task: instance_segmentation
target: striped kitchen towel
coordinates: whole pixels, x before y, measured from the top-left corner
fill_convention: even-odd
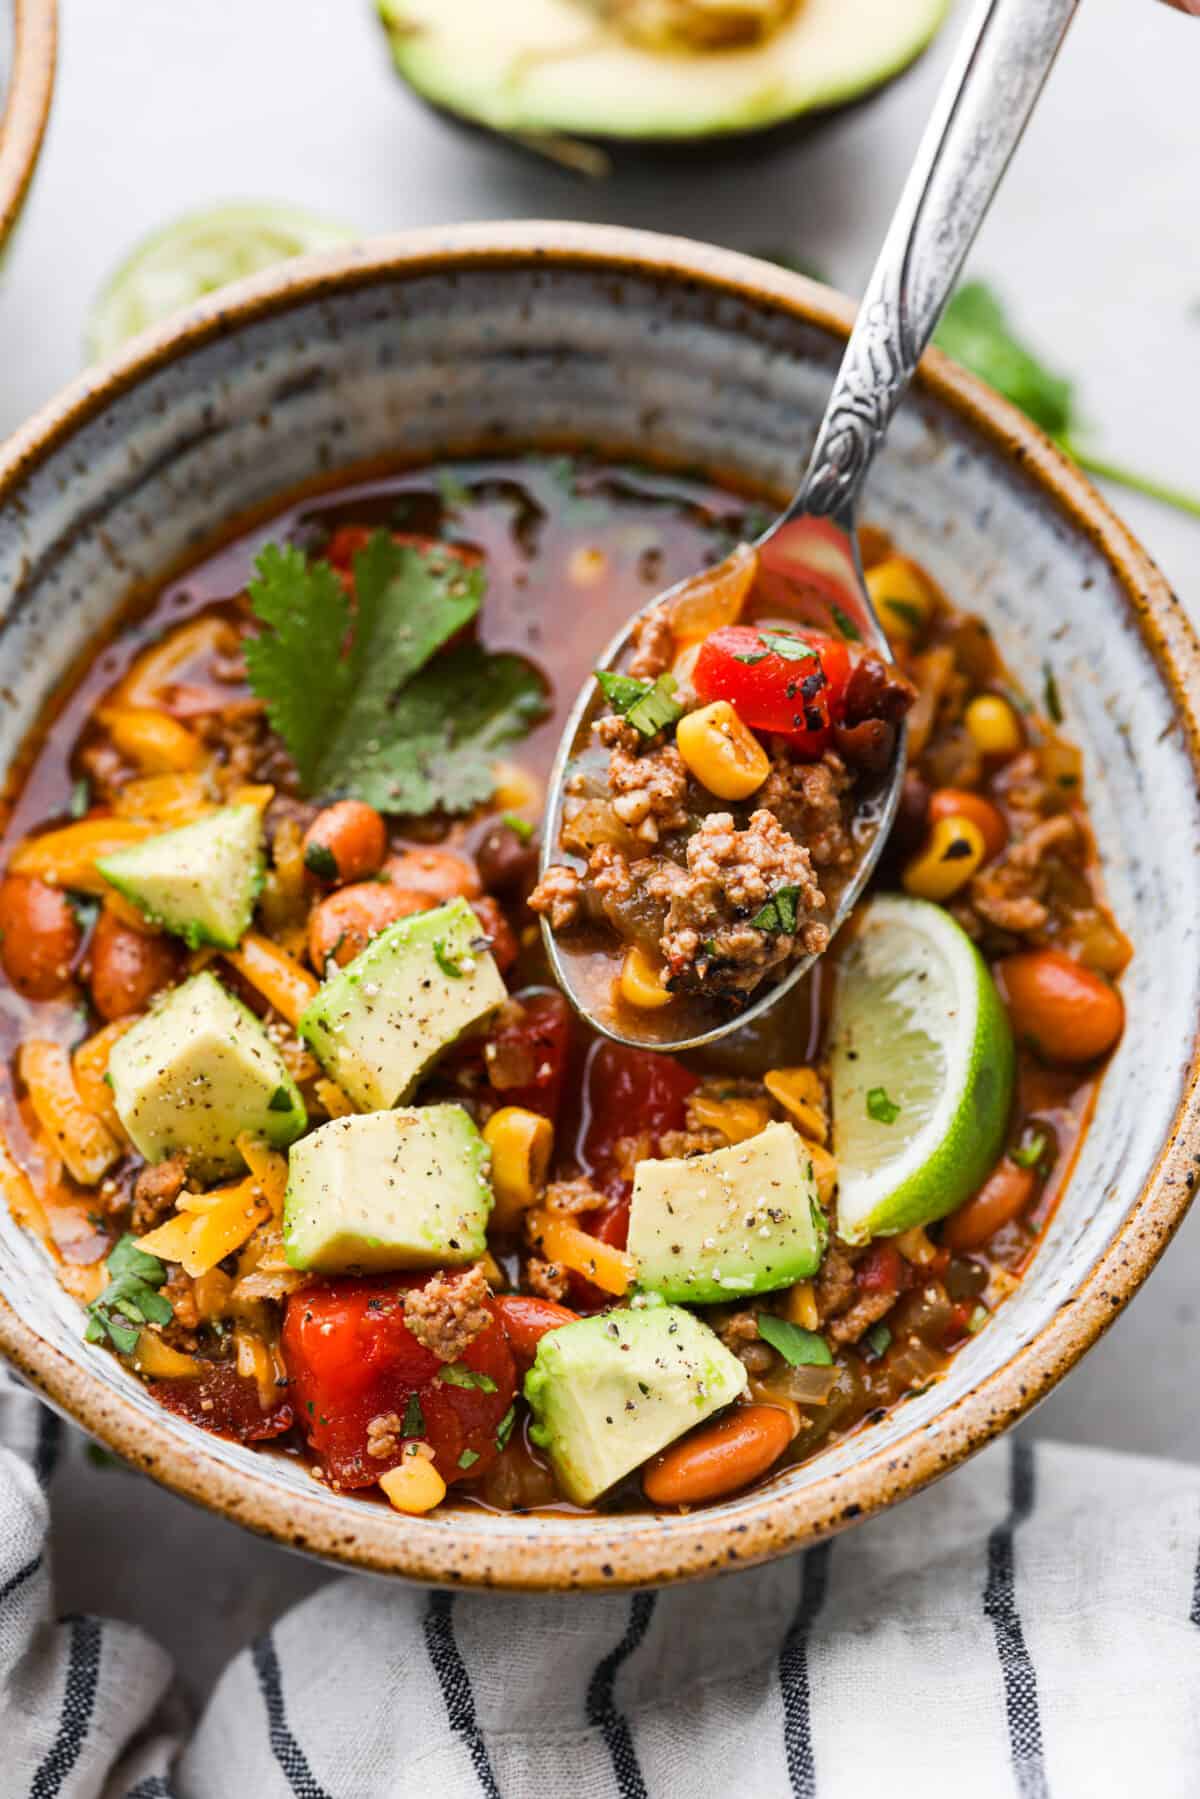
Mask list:
[[[1200,1794],[1200,1471],[1184,1466],[1008,1439],[895,1512],[776,1566],[658,1594],[525,1598],[417,1591],[361,1577],[333,1579],[229,1665],[198,1722],[182,1723],[167,1656],[129,1624],[55,1615],[45,1492],[62,1426],[0,1373],[0,1626],[0,1794],[5,1799],[613,1799],[1073,1799],[1182,1799]]]

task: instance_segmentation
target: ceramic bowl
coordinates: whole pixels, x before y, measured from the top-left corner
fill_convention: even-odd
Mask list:
[[[54,79],[56,51],[56,0],[5,0],[0,9],[0,251],[16,223],[31,180],[47,122]]]
[[[434,1582],[559,1589],[665,1582],[759,1561],[837,1530],[918,1490],[1022,1416],[1081,1357],[1143,1282],[1186,1210],[1200,1153],[1196,1099],[1200,894],[1196,639],[1153,564],[1086,481],[1016,412],[937,355],[931,355],[871,477],[864,517],[887,528],[958,601],[989,619],[1006,660],[1035,684],[1049,656],[1087,763],[1089,799],[1111,900],[1137,951],[1124,982],[1129,1022],[1064,1201],[1020,1289],[926,1393],[759,1489],[689,1516],[501,1516],[462,1511],[415,1520],[320,1489],[297,1464],[211,1437],[165,1413],[109,1355],[83,1344],[80,1312],[61,1292],[37,1242],[0,1217],[0,1347],[55,1405],[155,1480],[284,1543],[359,1567]],[[224,521],[339,467],[384,454],[426,459],[461,450],[586,444],[734,471],[786,494],[801,467],[851,319],[850,303],[800,278],[731,253],[632,231],[504,224],[387,239],[286,266],[203,303],[84,377],[7,444],[0,457],[0,766],[8,765],[46,698],[131,587],[189,556]]]

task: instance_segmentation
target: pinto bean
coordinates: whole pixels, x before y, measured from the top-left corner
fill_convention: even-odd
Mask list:
[[[345,883],[359,881],[377,872],[382,866],[387,854],[387,832],[383,817],[372,807],[358,800],[343,800],[320,811],[306,832],[303,842],[305,867],[320,880],[330,883]]]
[[[975,1195],[950,1216],[942,1230],[942,1244],[953,1252],[980,1249],[1003,1226],[1021,1215],[1032,1200],[1036,1181],[1035,1171],[1031,1168],[1023,1168],[1005,1157]]]
[[[1049,1059],[1070,1064],[1085,1063],[1107,1053],[1119,1039],[1124,1025],[1124,1006],[1119,992],[1101,976],[1060,951],[1046,950],[1016,954],[1001,960],[996,969],[1017,1037],[1030,1043]]]
[[[460,895],[473,900],[481,895],[483,889],[476,863],[467,855],[441,847],[411,848],[388,858],[385,867],[389,879],[398,887],[429,896],[426,904],[440,903]]]
[[[319,903],[313,910],[309,921],[308,942],[309,958],[314,969],[323,976],[329,958],[343,966],[364,950],[370,939],[398,919],[428,910],[433,903],[428,894],[396,886],[386,882],[367,881],[340,888]]]
[[[175,979],[179,966],[179,953],[175,944],[165,937],[146,934],[125,924],[107,909],[99,915],[89,948],[89,983],[95,1008],[107,1022],[143,1010],[155,992]]]
[[[38,879],[8,876],[0,884],[0,960],[11,983],[26,998],[45,1001],[59,996],[70,981],[72,964],[79,948],[82,934],[77,918],[64,892]]]
[[[984,840],[985,860],[990,860],[1003,850],[1008,840],[1008,827],[1000,810],[982,795],[965,789],[939,788],[932,795],[929,805],[929,819],[931,823],[956,817],[965,818],[975,824]]]
[[[787,1413],[772,1405],[741,1405],[713,1423],[703,1426],[655,1457],[647,1465],[643,1475],[643,1490],[652,1504],[663,1506],[700,1504],[735,1492],[766,1472],[777,1461],[793,1438],[792,1420]]]

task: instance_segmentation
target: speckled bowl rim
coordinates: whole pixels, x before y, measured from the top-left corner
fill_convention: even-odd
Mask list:
[[[992,1440],[1047,1394],[1109,1326],[1149,1274],[1187,1212],[1200,1160],[1200,1038],[1194,1040],[1179,1105],[1159,1157],[1112,1244],[1047,1326],[938,1418],[936,1432],[922,1427],[791,1494],[768,1488],[740,1504],[735,1523],[714,1510],[659,1518],[627,1541],[606,1532],[604,1518],[529,1517],[520,1535],[490,1530],[487,1515],[463,1511],[432,1519],[406,1519],[365,1504],[351,1523],[332,1514],[327,1496],[274,1491],[212,1459],[198,1430],[185,1450],[165,1426],[138,1419],[85,1368],[72,1365],[0,1300],[0,1351],[57,1407],[119,1455],[170,1489],[282,1544],[362,1570],[432,1583],[528,1590],[602,1589],[667,1583],[752,1564],[814,1542],[913,1494]],[[76,381],[0,448],[0,507],[47,456],[141,378],[204,343],[231,335],[252,321],[334,295],[421,273],[537,266],[595,269],[693,283],[727,296],[769,304],[838,339],[848,335],[852,302],[808,280],[726,250],[625,228],[519,222],[429,230],[383,238],[289,263],[218,294],[141,337],[114,359]],[[918,382],[1022,473],[1109,562],[1144,644],[1178,709],[1181,733],[1200,786],[1200,723],[1188,689],[1200,692],[1200,646],[1178,600],[1150,558],[1081,473],[1022,414],[935,351],[923,361]]]
[[[3,110],[0,114],[0,248],[4,245],[20,214],[35,168],[49,116],[56,69],[57,0],[14,0],[12,66]]]

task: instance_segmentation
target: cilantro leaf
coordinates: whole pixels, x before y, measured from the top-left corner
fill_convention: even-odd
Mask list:
[[[388,714],[388,737],[364,741],[359,754],[351,761],[343,784],[378,810],[422,815],[439,807],[460,813],[488,800],[494,791],[493,766],[500,748],[524,734],[546,714],[544,682],[532,665],[516,654],[491,654],[475,644],[439,656],[398,694]]]
[[[886,1324],[878,1322],[865,1333],[863,1341],[869,1348],[874,1359],[880,1357],[886,1352],[892,1341],[892,1332]]]
[[[951,357],[982,378],[1041,427],[1068,455],[1089,471],[1192,515],[1200,516],[1200,496],[1189,494],[1095,455],[1079,439],[1080,426],[1073,383],[1041,361],[1015,333],[1007,308],[994,290],[984,282],[964,283],[950,299],[933,341]]]
[[[678,684],[672,674],[666,672],[653,681],[637,678],[606,670],[597,670],[596,679],[614,711],[623,716],[643,735],[649,738],[678,720],[685,709],[673,698]]]
[[[1027,1141],[1009,1151],[1010,1159],[1021,1168],[1036,1168],[1044,1156],[1048,1146],[1048,1139],[1044,1132],[1036,1131]]]
[[[433,947],[435,959],[441,971],[450,978],[459,979],[463,978],[463,969],[445,948],[444,939],[438,938],[434,940]]]
[[[497,1451],[503,1451],[511,1436],[516,1421],[516,1410],[515,1403],[510,1405],[497,1427],[495,1440]]]
[[[848,641],[861,642],[861,633],[856,623],[840,606],[834,605],[831,608],[831,617],[841,636]]]
[[[488,1375],[470,1368],[462,1362],[453,1362],[443,1366],[439,1371],[438,1377],[441,1381],[461,1389],[477,1389],[486,1393],[494,1393],[497,1389],[496,1384]]]
[[[795,885],[787,885],[778,889],[750,921],[752,927],[774,934],[793,934],[797,924],[797,903],[799,888]]]
[[[773,1314],[759,1312],[757,1319],[759,1337],[780,1353],[791,1366],[820,1365],[832,1365],[833,1357],[826,1340],[818,1333],[794,1324]]]
[[[87,1308],[88,1321],[84,1338],[89,1342],[102,1342],[107,1338],[120,1354],[133,1354],[142,1326],[153,1323],[168,1324],[174,1316],[172,1304],[157,1290],[166,1282],[166,1268],[159,1259],[139,1249],[135,1235],[128,1233],[119,1240],[105,1262],[109,1282],[103,1291]]]
[[[808,661],[816,659],[816,653],[809,644],[797,637],[787,633],[762,631],[761,638],[769,652],[786,661]]]
[[[531,665],[514,655],[492,656],[475,644],[437,655],[478,614],[484,588],[483,574],[444,549],[417,550],[379,531],[355,558],[353,603],[333,567],[291,546],[268,545],[259,556],[248,594],[263,631],[245,645],[249,681],[294,759],[303,789],[310,793],[349,792],[387,811],[421,814],[437,809],[465,811],[491,796],[494,752],[544,714],[544,684]]]
[[[408,1398],[401,1429],[401,1433],[404,1438],[424,1438],[426,1430],[426,1422],[418,1395],[414,1392]]]

